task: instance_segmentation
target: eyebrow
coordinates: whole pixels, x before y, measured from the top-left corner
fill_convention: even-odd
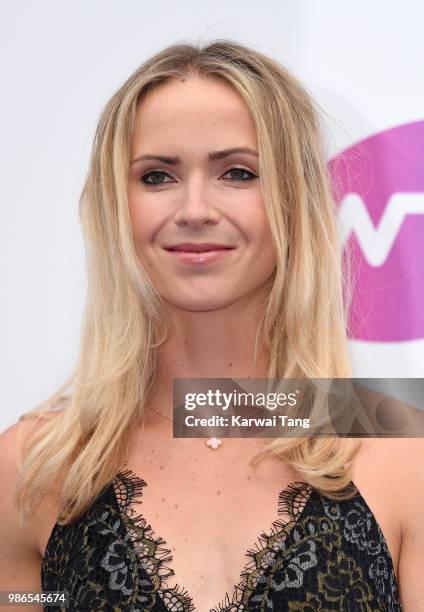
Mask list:
[[[229,149],[209,152],[208,157],[209,161],[214,161],[223,159],[233,154],[239,153],[243,153],[258,157],[258,152],[248,147],[235,147]],[[171,156],[173,157],[153,154],[144,154],[131,161],[131,165],[143,160],[156,160],[169,165],[177,165],[181,163],[179,156]]]

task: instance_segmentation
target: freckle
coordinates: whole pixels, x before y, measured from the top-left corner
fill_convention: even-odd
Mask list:
[[[251,480],[251,476],[250,475],[246,478],[249,480]]]
[[[218,489],[216,493],[218,494],[216,495],[220,495],[220,491]]]
[[[188,538],[186,537],[183,539],[186,541],[188,541]]]
[[[228,367],[232,367],[232,363],[227,364],[230,366]]]
[[[163,469],[165,467],[162,465],[161,464],[160,469]]]
[[[177,510],[178,507],[177,503],[176,505],[175,503],[174,508],[176,508]]]
[[[165,497],[162,497],[161,501],[164,502],[165,501]]]
[[[204,576],[202,575],[199,577],[202,579],[204,579]]]
[[[215,473],[214,476],[217,476],[219,474]]]

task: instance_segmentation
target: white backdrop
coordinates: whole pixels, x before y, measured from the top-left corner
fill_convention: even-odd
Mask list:
[[[88,157],[96,121],[104,104],[126,77],[147,57],[170,43],[227,38],[252,46],[281,61],[299,77],[328,115],[329,158],[367,137],[404,124],[424,120],[423,37],[424,4],[419,1],[369,0],[293,0],[209,2],[157,0],[153,3],[131,0],[111,1],[3,0],[0,7],[1,131],[1,262],[2,298],[0,303],[2,396],[0,431],[56,389],[68,374],[76,358],[85,287],[83,247],[78,218],[78,199],[88,162]],[[424,339],[418,338],[385,342],[356,339],[350,341],[356,377],[424,377]]]

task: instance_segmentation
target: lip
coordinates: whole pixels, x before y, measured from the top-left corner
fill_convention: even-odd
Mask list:
[[[179,250],[171,250],[167,249],[167,252],[174,258],[183,263],[195,265],[204,265],[223,258],[231,253],[235,248],[224,248],[220,247],[219,249],[205,251],[203,252],[194,252]]]
[[[182,243],[168,247],[164,247],[168,250],[174,250],[188,252],[197,252],[212,251],[224,249],[233,248],[231,245],[226,245],[215,243]]]

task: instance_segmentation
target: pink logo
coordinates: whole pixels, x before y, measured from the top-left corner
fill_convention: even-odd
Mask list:
[[[372,136],[342,152],[329,163],[335,197],[339,210],[340,231],[343,245],[351,252],[354,284],[353,301],[349,313],[351,336],[357,339],[382,342],[412,340],[424,337],[424,120],[393,128]]]

